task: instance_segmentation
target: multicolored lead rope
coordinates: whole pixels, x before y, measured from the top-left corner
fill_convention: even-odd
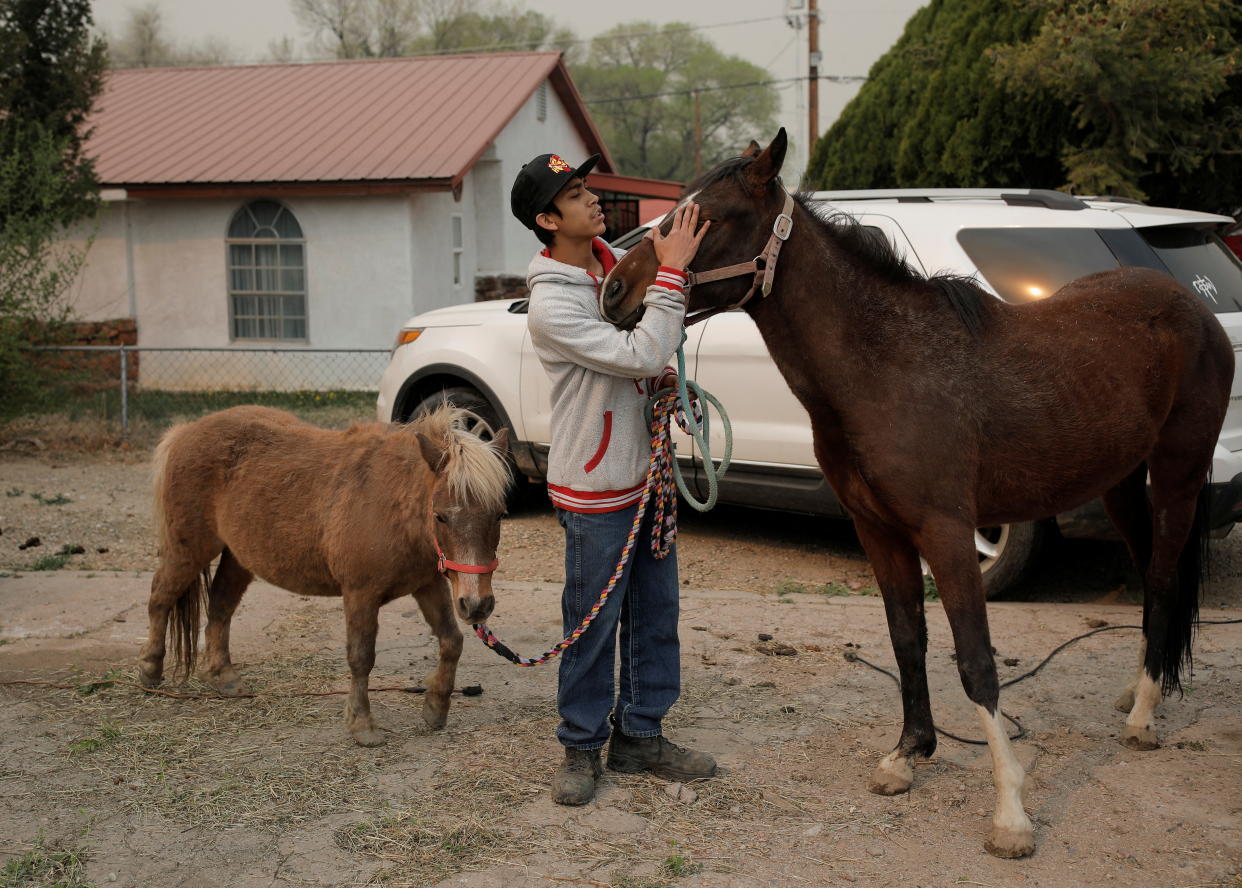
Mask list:
[[[636,541],[649,502],[655,494],[656,508],[651,543],[654,558],[664,558],[670,553],[676,537],[677,487],[674,473],[675,456],[672,440],[672,417],[676,415],[679,392],[675,389],[659,392],[649,404],[652,437],[651,454],[643,495],[615,570],[599,598],[577,628],[559,643],[537,658],[526,658],[512,651],[484,624],[473,625],[475,633],[487,646],[519,667],[536,666],[556,658],[580,638],[603,608],[623,573]],[[684,416],[675,416],[683,430],[689,424]],[[694,404],[695,422],[702,424],[702,415]]]

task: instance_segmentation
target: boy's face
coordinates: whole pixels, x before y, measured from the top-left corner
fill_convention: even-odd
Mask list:
[[[537,224],[568,239],[589,239],[602,235],[606,228],[606,221],[597,196],[586,188],[583,179],[575,177],[559,192],[553,202],[560,215],[556,216],[544,213],[536,217]]]

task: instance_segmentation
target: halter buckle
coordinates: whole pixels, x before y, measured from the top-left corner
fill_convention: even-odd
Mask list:
[[[787,240],[792,230],[793,222],[792,217],[785,213],[781,213],[776,218],[773,225],[773,235],[783,241]]]

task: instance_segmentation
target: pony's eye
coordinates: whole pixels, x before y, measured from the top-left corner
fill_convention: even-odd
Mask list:
[[[435,517],[438,522],[443,523],[447,523],[445,517],[440,513],[435,513]]]
[[[506,510],[499,513],[496,520],[499,521],[509,516],[509,512]]]

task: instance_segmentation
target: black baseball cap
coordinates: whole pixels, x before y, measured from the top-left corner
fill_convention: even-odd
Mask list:
[[[544,154],[538,156],[522,167],[514,181],[511,191],[511,208],[515,217],[532,231],[537,228],[536,217],[542,213],[569,181],[576,177],[585,179],[600,159],[600,154],[593,154],[575,169],[556,154]]]

